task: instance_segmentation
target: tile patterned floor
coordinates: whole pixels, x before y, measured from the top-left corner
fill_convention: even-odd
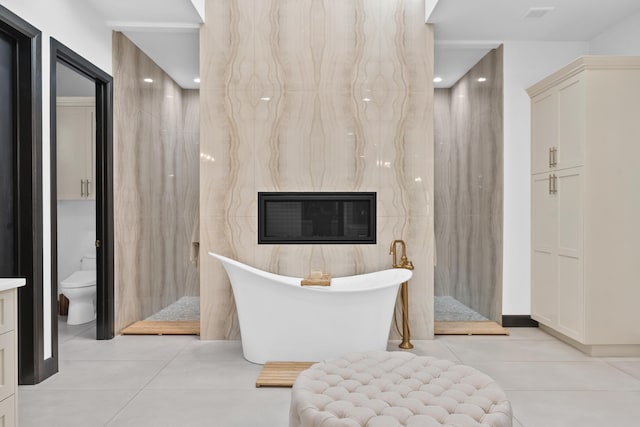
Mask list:
[[[202,341],[192,336],[120,336],[110,341],[95,341],[95,324],[72,327],[60,323],[60,372],[37,386],[19,386],[19,426],[24,427],[161,426],[284,427],[288,425],[290,389],[255,389],[254,384],[261,367],[244,361],[238,341]],[[591,358],[535,328],[510,328],[511,336],[439,336],[433,341],[414,341],[414,353],[450,359],[473,366],[491,376],[505,389],[514,409],[514,427],[626,427],[640,425],[640,358]],[[398,342],[390,342],[389,349],[396,350]]]

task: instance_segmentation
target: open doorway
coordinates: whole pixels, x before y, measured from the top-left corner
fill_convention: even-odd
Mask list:
[[[56,142],[57,244],[57,279],[53,281],[57,286],[58,316],[58,341],[80,334],[96,339],[96,311],[97,307],[96,219],[95,176],[96,153],[95,82],[61,62],[57,60],[56,68]]]
[[[96,339],[110,339],[114,337],[113,184],[112,111],[112,77],[107,74],[56,40],[51,38],[51,187],[52,285],[52,313],[53,348],[57,349],[59,312],[64,311],[63,325],[76,328],[85,325]],[[67,300],[69,305],[58,303]],[[58,296],[67,293],[64,298]]]

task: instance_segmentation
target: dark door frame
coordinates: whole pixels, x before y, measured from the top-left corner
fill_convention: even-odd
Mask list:
[[[51,37],[50,46],[50,99],[51,135],[50,140],[51,162],[51,275],[52,284],[57,282],[57,197],[56,146],[56,63],[60,62],[95,82],[96,90],[96,220],[97,286],[97,315],[96,336],[98,340],[112,339],[114,335],[114,246],[113,157],[113,78],[69,48]],[[54,348],[57,353],[57,287],[52,285],[52,317]]]
[[[16,92],[17,134],[16,215],[18,244],[15,253],[18,277],[26,278],[26,285],[18,289],[18,379],[20,384],[34,384],[49,376],[55,372],[51,359],[44,360],[43,305],[43,231],[42,198],[42,87],[41,60],[42,44],[40,31],[4,7],[0,5],[0,30],[16,41]]]

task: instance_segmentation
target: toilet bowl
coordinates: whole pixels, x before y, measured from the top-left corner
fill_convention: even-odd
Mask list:
[[[95,319],[96,315],[96,265],[95,252],[84,254],[81,261],[81,270],[74,272],[60,283],[60,292],[68,298],[69,302],[67,324],[72,325],[77,325],[89,322]]]

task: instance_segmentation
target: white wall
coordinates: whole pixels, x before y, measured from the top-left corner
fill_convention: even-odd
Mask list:
[[[607,30],[592,40],[590,44],[590,53],[596,55],[640,55],[640,13],[627,18],[621,22]]]
[[[44,347],[45,360],[52,355],[51,330],[51,303],[50,296],[51,282],[50,207],[50,166],[50,153],[49,149],[50,137],[49,85],[50,37],[54,38],[68,47],[107,73],[112,74],[111,30],[105,25],[101,17],[83,1],[71,0],[2,0],[2,5],[38,29],[42,32],[42,103],[43,185],[43,276],[44,334],[45,338]]]
[[[530,100],[525,90],[538,81],[580,56],[589,53],[589,42],[504,42],[504,209],[503,286],[503,314],[508,315],[513,314],[517,315],[530,314]]]
[[[80,260],[84,254],[96,250],[94,245],[96,233],[96,205],[95,200],[79,200],[77,201],[58,201],[57,205],[58,235],[57,233],[58,259],[58,295],[60,292],[59,283],[75,271],[80,270],[81,266]]]

